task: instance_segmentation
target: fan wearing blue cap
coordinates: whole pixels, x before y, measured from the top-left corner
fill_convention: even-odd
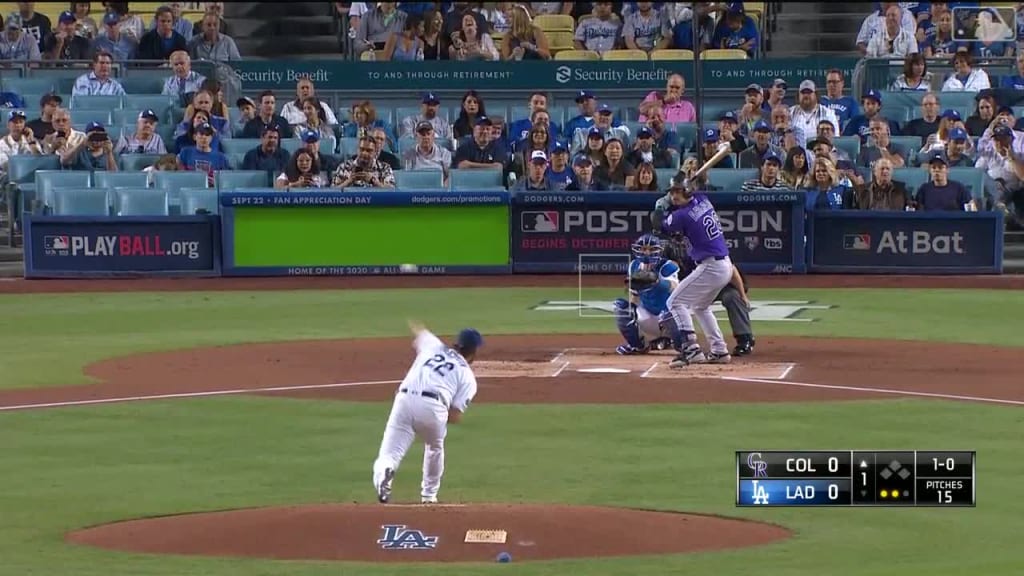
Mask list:
[[[943,153],[939,152],[932,155],[928,160],[928,166],[930,181],[921,185],[917,190],[915,205],[917,210],[932,211],[975,211],[975,204],[968,189],[961,182],[949,179],[949,169],[947,161]]]
[[[474,123],[472,135],[460,139],[459,144],[452,159],[452,165],[458,169],[474,169],[505,170],[508,154],[503,147],[495,140],[492,128],[494,123],[488,116],[478,116]]]
[[[80,60],[89,60],[92,50],[89,40],[76,32],[77,18],[72,11],[62,11],[58,17],[57,27],[54,31],[44,35],[42,39],[41,51],[46,59],[59,61]]]
[[[947,164],[950,168],[959,167],[975,167],[975,157],[967,148],[970,141],[968,134],[962,129],[957,127],[949,131],[949,136],[943,153]]]
[[[134,57],[138,43],[136,38],[126,28],[122,29],[121,20],[121,15],[115,12],[107,12],[102,19],[102,30],[93,40],[93,48],[97,51],[103,51],[111,54],[115,62],[126,62]]]
[[[653,131],[648,126],[641,126],[637,132],[632,151],[627,155],[627,160],[632,166],[637,167],[645,163],[652,164],[655,169],[672,168],[674,164],[674,160],[669,151],[662,148],[657,144]]]
[[[40,29],[41,20],[45,19],[46,28],[49,29],[49,20],[45,15],[36,13],[30,21],[26,21],[16,12],[9,14],[6,18],[0,17],[3,26],[0,32],[0,41],[4,46],[3,52],[6,59],[17,61],[33,61],[38,62],[41,58],[41,41],[37,42],[35,37],[30,31],[34,28],[37,33]]]
[[[792,188],[784,182],[781,176],[781,169],[784,163],[783,156],[774,151],[770,151],[763,156],[757,178],[746,181],[742,184],[741,189],[744,192],[779,191],[792,190]]]
[[[373,464],[373,483],[379,502],[387,504],[390,500],[393,481],[407,452],[417,437],[424,443],[424,457],[420,500],[426,504],[437,503],[445,464],[445,442],[448,423],[459,423],[477,394],[478,385],[471,366],[484,342],[480,332],[472,328],[462,329],[451,346],[446,345],[435,335],[418,322],[410,321],[409,326],[415,338],[413,346],[417,356],[398,388],[383,436],[378,455]]]
[[[780,149],[771,143],[772,135],[772,127],[766,122],[762,120],[755,123],[751,132],[753,143],[745,150],[738,155],[738,167],[742,169],[745,168],[759,168],[762,164],[762,160],[767,154],[772,153],[780,157],[785,153]]]
[[[613,109],[605,103],[598,107],[594,120],[593,126],[588,130],[577,130],[570,147],[570,151],[574,154],[582,152],[587,149],[587,141],[594,130],[598,130],[606,142],[611,139],[617,139],[621,141],[625,144],[629,144],[630,134],[629,128],[625,126],[615,126],[613,120]]]
[[[1024,52],[1018,51],[1016,59],[1015,74],[1002,76],[1000,83],[1000,87],[1019,91],[1024,91]],[[1017,26],[1024,29],[1024,18],[1018,17],[1020,21]],[[1024,36],[1019,31],[1018,36]]]
[[[573,181],[574,177],[574,173],[569,161],[569,152],[567,147],[563,143],[557,142],[553,145],[549,155],[549,164],[546,175],[553,190],[565,190]]]
[[[39,155],[43,152],[39,142],[31,130],[26,128],[26,113],[21,110],[11,110],[7,115],[7,123],[8,133],[0,139],[0,174],[6,173],[10,157],[19,154],[26,154]]]
[[[723,142],[719,130],[712,128],[706,128],[703,132],[701,139],[703,150],[703,156],[705,159],[713,157],[717,153],[719,144]],[[721,160],[716,164],[715,168],[735,168],[732,153]]]
[[[868,145],[861,148],[857,158],[857,165],[863,167],[870,167],[878,160],[884,158],[890,161],[894,168],[901,168],[907,165],[907,159],[910,153],[903,146],[895,143],[891,140],[888,123],[882,118],[875,117],[869,124],[870,138]]]
[[[590,155],[584,154],[574,157],[572,167],[574,175],[573,181],[566,187],[565,191],[605,191],[609,190],[609,186],[604,182],[595,178],[595,165]]]
[[[421,109],[420,114],[407,116],[401,120],[401,136],[414,137],[419,131],[419,126],[425,122],[431,124],[434,129],[435,137],[439,139],[446,139],[450,141],[454,138],[451,125],[440,113],[440,100],[438,96],[430,91],[421,95]]]
[[[588,130],[594,126],[596,117],[599,107],[598,99],[594,93],[586,90],[582,90],[577,93],[575,100],[578,108],[579,114],[566,122],[562,132],[562,134],[568,144],[572,144],[581,132],[585,135]],[[613,116],[611,126],[616,127],[621,126],[621,122]]]
[[[213,143],[216,130],[211,124],[205,122],[196,126],[194,130],[195,145],[182,148],[178,153],[178,165],[181,170],[202,172],[207,173],[208,186],[215,186],[215,172],[230,169],[230,164],[225,154],[213,148]]]
[[[882,94],[877,90],[872,89],[867,91],[861,99],[862,113],[852,118],[843,130],[842,136],[860,136],[861,144],[865,145],[870,134],[870,121],[876,117],[885,119],[889,126],[890,135],[896,136],[901,134],[899,126],[896,122],[885,118],[881,113],[882,103]]]
[[[155,131],[159,121],[159,116],[153,109],[147,109],[139,113],[135,131],[131,133],[125,132],[118,140],[115,151],[118,156],[126,154],[167,154],[165,143],[160,135]]]
[[[118,171],[117,158],[114,152],[114,148],[103,124],[96,122],[90,122],[85,129],[85,138],[61,154],[60,162],[63,167],[73,170],[94,171]]]

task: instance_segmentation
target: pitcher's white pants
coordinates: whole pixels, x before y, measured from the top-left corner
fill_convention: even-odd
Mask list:
[[[707,339],[710,352],[719,354],[728,353],[728,348],[718,323],[710,308],[718,294],[731,280],[733,273],[733,265],[727,256],[724,260],[706,259],[696,266],[695,270],[681,280],[668,299],[668,305],[681,331],[694,332],[691,314],[696,315],[699,324]]]
[[[448,411],[444,404],[434,399],[398,392],[396,396],[384,433],[378,456],[373,465],[373,480],[375,489],[384,481],[385,469],[390,468],[396,472],[412,443],[417,436],[424,442],[424,454],[421,493],[422,498],[436,498],[439,490],[444,469],[444,443],[447,429]]]

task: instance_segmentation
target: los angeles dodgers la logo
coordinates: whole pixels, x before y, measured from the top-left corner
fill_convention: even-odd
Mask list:
[[[758,480],[752,480],[752,488],[753,505],[765,505],[769,504],[769,496],[765,488],[761,486]]]
[[[376,542],[384,549],[418,550],[435,549],[438,542],[438,537],[434,536],[425,536],[423,532],[419,530],[408,530],[406,525],[383,525],[384,536]]]

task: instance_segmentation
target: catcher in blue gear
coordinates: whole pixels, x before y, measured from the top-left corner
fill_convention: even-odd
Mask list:
[[[667,306],[667,299],[678,283],[679,265],[663,257],[663,248],[661,240],[652,234],[644,234],[632,244],[632,259],[629,265],[626,280],[630,287],[630,300],[620,298],[614,301],[616,325],[626,342],[615,349],[619,355],[645,354],[652,349],[664,349],[682,342],[682,337]]]

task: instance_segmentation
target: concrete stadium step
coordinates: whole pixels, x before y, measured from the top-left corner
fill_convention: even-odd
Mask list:
[[[821,2],[819,3],[782,3],[776,19],[776,28],[772,40],[772,56],[785,57],[799,57],[811,55],[824,55],[847,56],[853,53],[856,36],[864,19],[872,10],[871,3],[839,3]]]
[[[23,262],[23,252],[21,248],[11,248],[6,246],[7,238],[3,238],[4,245],[0,247],[0,262]]]
[[[1012,246],[1015,247],[1024,247],[1024,231],[1007,231],[1004,235],[1004,245],[1008,248]]]
[[[1003,266],[1003,274],[1024,274],[1024,259],[1004,259]]]

